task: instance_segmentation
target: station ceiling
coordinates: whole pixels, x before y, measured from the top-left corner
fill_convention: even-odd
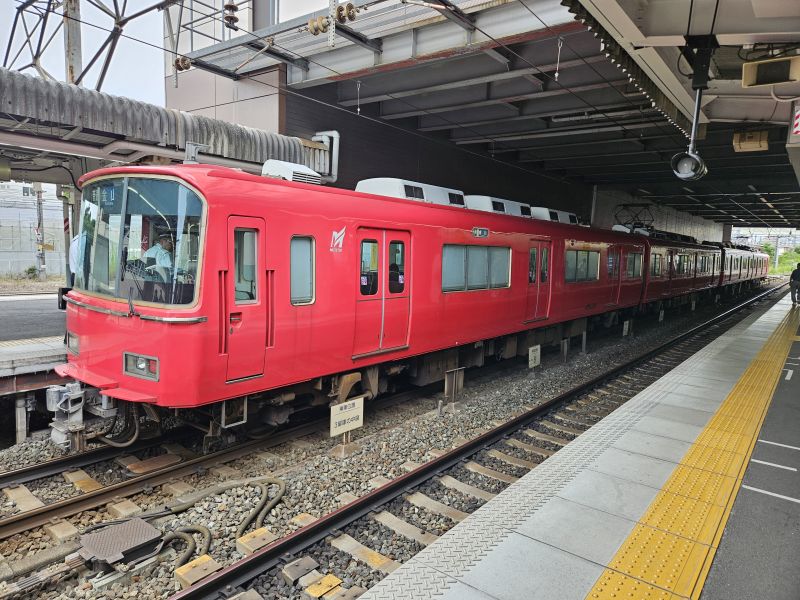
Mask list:
[[[792,104],[771,100],[769,89],[741,90],[741,66],[745,61],[747,44],[800,42],[800,12],[772,0],[732,0],[712,22],[714,1],[692,3],[692,23],[687,23],[690,0],[645,5],[628,0],[549,0],[396,2],[355,2],[370,16],[345,25],[348,32],[329,47],[326,35],[312,36],[307,21],[326,16],[325,10],[191,54],[194,65],[234,78],[248,77],[282,61],[287,65],[287,82],[293,92],[326,99],[335,98],[339,106],[472,150],[482,152],[531,170],[570,180],[616,189],[719,222],[745,226],[800,226],[800,186],[785,145]],[[680,55],[685,33],[707,33],[712,26],[721,45],[711,67],[712,82],[704,100],[698,149],[710,168],[707,177],[688,185],[675,177],[668,162],[675,153],[686,150],[694,95],[690,85],[691,66]],[[733,134],[764,130],[767,142],[760,152],[736,152]],[[271,41],[268,53],[253,45],[253,37]],[[780,88],[783,95],[800,95],[799,84]]]

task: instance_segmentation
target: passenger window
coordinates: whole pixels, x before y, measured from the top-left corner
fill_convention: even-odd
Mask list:
[[[641,253],[630,253],[627,255],[626,272],[626,277],[630,279],[641,277],[642,255]]]
[[[610,280],[615,281],[618,279],[619,259],[619,250],[615,249],[609,249],[608,253],[607,264],[607,270],[608,276]]]
[[[362,240],[361,245],[360,278],[360,294],[367,296],[377,294],[379,278],[378,277],[378,242],[375,240]]]
[[[559,214],[555,211],[549,211],[550,220],[553,221],[557,222],[559,220],[558,215]]]
[[[585,251],[567,250],[565,257],[565,281],[570,282],[593,281],[598,279],[599,275],[599,261],[600,253],[596,251]]]
[[[465,269],[466,263],[466,247],[461,245],[445,245],[443,248],[442,271],[442,291],[453,291],[464,290],[466,285]]]
[[[314,241],[312,237],[292,237],[290,247],[290,287],[291,303],[295,305],[308,304],[314,302],[314,282],[315,278],[314,267]]]
[[[399,241],[391,241],[389,247],[389,252],[388,287],[390,293],[401,293],[404,291],[405,283],[404,255],[404,243]]]
[[[404,185],[405,194],[407,198],[416,199],[424,199],[424,195],[423,191],[421,187],[408,185]]]
[[[540,282],[545,284],[548,280],[549,272],[549,248],[542,248],[541,259]]]
[[[502,247],[489,247],[489,288],[501,288],[508,287],[509,283],[510,269],[510,249]]]
[[[529,274],[528,278],[530,283],[536,283],[536,276],[537,266],[536,262],[537,256],[537,248],[530,248],[529,253]]]
[[[252,229],[238,229],[234,229],[234,257],[235,271],[234,275],[235,297],[235,304],[254,303],[257,299],[257,231]]]
[[[467,289],[473,290],[476,289],[484,289],[488,287],[488,248],[484,246],[467,246]]]
[[[520,209],[522,216],[530,217],[531,215],[531,208],[528,206],[524,205],[520,207]]]
[[[492,201],[492,209],[497,212],[505,212],[505,206],[502,202],[498,201]]]

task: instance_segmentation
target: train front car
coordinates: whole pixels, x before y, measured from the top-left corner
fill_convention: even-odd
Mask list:
[[[95,438],[117,445],[131,444],[139,435],[140,415],[157,422],[162,417],[156,407],[178,407],[189,398],[195,398],[202,384],[204,329],[200,324],[207,320],[200,295],[207,214],[207,205],[200,192],[188,182],[156,169],[118,168],[91,173],[83,180],[80,232],[71,251],[78,256],[73,290],[66,296],[68,363],[57,367],[57,373],[76,382],[48,389],[47,408],[54,413],[50,436],[61,447],[83,448],[87,440]],[[84,421],[91,415],[100,419],[89,433]]]

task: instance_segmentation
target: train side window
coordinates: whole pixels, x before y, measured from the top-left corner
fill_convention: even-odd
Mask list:
[[[531,208],[526,205],[522,205],[524,206],[520,206],[520,211],[522,216],[530,217],[531,215]]]
[[[414,199],[420,199],[424,200],[424,194],[422,188],[418,186],[404,185],[404,191],[407,198]]]
[[[403,293],[405,285],[404,243],[399,241],[391,241],[389,246],[388,288],[390,293]]]
[[[236,228],[234,232],[234,257],[235,271],[234,275],[235,303],[240,305],[257,301],[257,231],[253,229],[244,229]]]
[[[489,255],[489,288],[504,288],[509,286],[510,274],[510,249],[503,247],[488,247]]]
[[[553,221],[558,222],[558,213],[555,211],[551,211],[553,210],[549,211],[550,220]]]
[[[662,272],[662,255],[658,254],[651,254],[651,263],[650,270],[651,276],[656,277],[660,277]]]
[[[528,277],[529,283],[536,283],[537,261],[537,248],[530,248],[529,253],[529,268]]]
[[[461,245],[444,245],[443,249],[442,270],[442,291],[457,291],[464,290],[466,286],[466,247]]]
[[[567,250],[565,260],[565,282],[572,282],[594,281],[599,278],[599,267],[600,253],[596,251],[585,251]]]
[[[494,201],[494,199],[491,203],[492,205],[492,209],[497,212],[505,212],[505,206],[503,202],[499,201]]]
[[[549,272],[549,248],[542,248],[541,258],[540,265],[540,282],[545,284],[548,280]]]
[[[642,259],[642,253],[629,253],[626,258],[626,277],[629,279],[641,277]]]
[[[360,286],[360,293],[365,296],[377,294],[379,278],[378,277],[378,242],[375,240],[362,240],[361,245],[360,278],[359,282]]]
[[[489,279],[488,274],[489,263],[488,258],[488,247],[484,246],[467,246],[467,289],[472,290],[488,288]]]
[[[618,275],[619,261],[619,251],[613,248],[609,248],[607,258],[607,273],[610,280],[615,281]]]
[[[312,304],[315,298],[314,291],[315,276],[314,253],[314,239],[310,237],[292,237],[290,244],[290,289],[291,303],[295,305]]]

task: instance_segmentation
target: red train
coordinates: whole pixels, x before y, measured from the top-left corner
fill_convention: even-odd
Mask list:
[[[83,177],[82,228],[77,240],[79,259],[74,289],[67,294],[68,362],[56,371],[79,382],[48,391],[48,408],[54,412],[53,439],[57,444],[81,446],[85,442],[84,411],[107,419],[124,417],[126,424],[115,443],[125,443],[136,436],[141,416],[158,421],[164,409],[207,430],[210,439],[233,425],[256,429],[282,423],[295,411],[361,394],[369,399],[392,387],[395,377],[420,385],[443,379],[447,369],[483,364],[486,358],[527,354],[528,347],[581,333],[593,317],[641,309],[646,305],[762,278],[767,274],[767,255],[749,250],[674,241],[283,181],[205,165],[182,165],[169,167],[124,167],[95,171]]]

